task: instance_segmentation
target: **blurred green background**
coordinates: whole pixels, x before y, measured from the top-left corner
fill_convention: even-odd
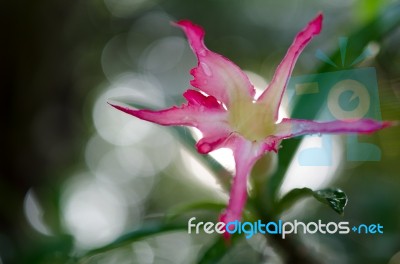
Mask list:
[[[323,30],[304,51],[296,65],[294,75],[311,74],[338,70],[317,59],[314,52],[319,48],[339,65],[338,37],[349,37],[348,60],[354,60],[366,46],[372,46],[376,52],[358,67],[376,67],[382,118],[388,120],[400,120],[400,3],[396,1],[351,0],[271,1],[260,0],[240,1],[129,0],[79,1],[42,0],[38,1],[3,1],[1,11],[2,24],[1,59],[2,105],[0,203],[0,263],[183,263],[197,263],[218,237],[209,235],[189,235],[185,229],[129,240],[116,249],[80,259],[88,250],[106,245],[122,235],[156,223],[177,206],[203,201],[226,203],[227,195],[216,183],[214,177],[228,177],[232,167],[229,152],[220,152],[218,158],[224,167],[218,166],[195,152],[192,140],[193,131],[165,128],[137,120],[112,109],[105,103],[110,97],[128,96],[148,107],[159,109],[183,103],[182,93],[189,87],[189,70],[197,63],[181,31],[170,25],[171,20],[189,19],[206,28],[206,46],[232,60],[247,72],[257,88],[264,88],[297,32],[321,10],[325,16]],[[350,162],[343,159],[343,138],[337,137],[338,149],[334,166],[301,168],[297,166],[283,185],[287,188],[336,186],[344,190],[350,199],[343,217],[312,200],[307,200],[284,214],[281,219],[311,221],[348,221],[352,223],[381,224],[385,227],[383,235],[299,235],[299,239],[310,248],[323,263],[400,263],[400,153],[399,126],[362,138],[379,146],[382,152],[381,160],[374,162]],[[262,237],[256,236],[250,240],[238,239],[231,248],[223,248],[224,254],[217,260],[210,257],[207,263],[282,263],[281,255]],[[284,144],[278,155],[279,165],[286,164],[280,171],[287,171],[290,161],[295,164],[294,151],[301,139],[294,139]],[[182,227],[191,216],[216,221],[220,210],[198,210],[171,220],[171,224]],[[306,106],[299,104],[295,110]]]

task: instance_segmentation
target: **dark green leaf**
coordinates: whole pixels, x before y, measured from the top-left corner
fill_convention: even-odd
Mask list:
[[[348,200],[346,195],[343,191],[339,189],[331,188],[315,191],[308,188],[300,188],[302,189],[297,188],[292,190],[283,197],[277,204],[277,214],[281,213],[288,209],[301,199],[308,197],[313,197],[322,203],[326,204],[339,214],[343,214],[344,210]]]
[[[72,236],[68,235],[61,235],[57,236],[53,236],[37,237],[36,244],[31,247],[27,251],[24,255],[18,256],[18,263],[65,263],[69,258],[70,253],[73,248],[73,240]]]
[[[219,236],[215,242],[204,252],[198,262],[198,264],[211,264],[218,263],[231,247],[227,245],[232,241],[227,241],[221,236]]]
[[[346,195],[342,190],[329,188],[329,189],[320,190],[313,193],[313,196],[318,200],[328,205],[339,214],[343,214],[344,210],[344,208],[346,205],[348,200]]]

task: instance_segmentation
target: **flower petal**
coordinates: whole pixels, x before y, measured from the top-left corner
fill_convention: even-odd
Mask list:
[[[228,59],[207,49],[204,43],[204,38],[205,32],[200,26],[196,25],[189,21],[188,20],[178,21],[176,25],[183,29],[189,41],[190,46],[196,55],[198,60],[198,66],[190,71],[194,78],[191,82],[191,85],[214,97],[221,102],[222,102],[229,108],[230,104],[239,99],[247,98],[250,101],[252,101],[255,93],[254,87],[250,82],[247,76],[242,72],[240,68]]]
[[[278,112],[282,97],[286,87],[289,78],[291,74],[298,57],[302,51],[312,38],[314,36],[320,33],[322,26],[322,22],[323,16],[320,14],[310,22],[302,31],[298,33],[293,42],[282,61],[279,65],[270,83],[265,91],[261,95],[258,100],[264,104],[272,110],[276,121],[278,118]]]
[[[146,110],[139,110],[125,104],[114,101],[108,103],[119,110],[144,120],[166,126],[177,125],[191,126],[199,129],[203,133],[203,138],[195,145],[200,153],[204,154],[223,146],[224,141],[228,138],[231,133],[231,131],[227,121],[228,117],[227,111],[222,106],[213,96],[206,96],[195,90],[187,90],[184,95],[188,102],[180,107],[172,107],[168,109],[158,111]]]
[[[277,131],[275,135],[278,138],[283,139],[297,136],[307,134],[326,133],[331,134],[354,133],[361,133],[366,134],[371,133],[376,131],[390,126],[395,123],[388,121],[378,121],[370,119],[348,120],[349,121],[341,120],[325,122],[319,122],[308,120],[294,119],[290,119],[284,118],[282,122],[277,125]]]
[[[278,152],[279,146],[282,140],[283,139],[276,136],[269,136],[263,141],[262,146],[262,148],[264,152],[270,152],[272,151],[276,153]]]
[[[223,214],[221,215],[220,220],[225,223],[241,219],[242,213],[246,203],[247,197],[247,183],[249,175],[253,166],[258,159],[263,155],[264,151],[263,146],[260,144],[255,142],[251,142],[238,135],[234,136],[236,137],[232,137],[229,143],[234,155],[236,167],[236,171],[230,193],[230,197],[229,201],[228,206]]]

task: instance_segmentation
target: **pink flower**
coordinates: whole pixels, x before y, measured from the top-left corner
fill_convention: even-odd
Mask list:
[[[176,23],[186,34],[190,45],[198,60],[198,65],[189,72],[194,78],[190,83],[195,89],[188,89],[183,95],[188,102],[179,107],[175,106],[161,111],[139,110],[120,103],[109,103],[114,107],[138,118],[166,126],[179,125],[195,127],[202,132],[202,138],[197,142],[196,146],[199,153],[205,154],[220,148],[230,148],[233,152],[236,167],[236,171],[230,193],[229,204],[221,218],[225,223],[236,220],[240,220],[247,198],[247,182],[250,171],[257,160],[266,152],[272,151],[277,152],[280,142],[284,139],[306,134],[325,133],[371,133],[392,124],[386,121],[382,122],[368,119],[326,122],[322,123],[309,120],[291,119],[286,118],[277,124],[278,111],[287,83],[297,59],[301,52],[314,36],[321,32],[323,15],[319,14],[303,30],[298,33],[284,58],[278,67],[269,85],[259,97],[255,99],[255,90],[245,73],[235,64],[222,56],[207,49],[204,43],[205,32],[201,27],[186,20]]]

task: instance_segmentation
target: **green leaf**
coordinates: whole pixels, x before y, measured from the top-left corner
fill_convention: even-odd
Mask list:
[[[154,235],[165,232],[180,230],[187,230],[187,224],[172,224],[156,223],[148,224],[144,226],[140,229],[125,234],[121,236],[109,244],[106,245],[99,248],[88,251],[84,256],[80,257],[80,263],[84,263],[89,258],[97,254],[103,253],[117,248],[123,247],[146,237]]]
[[[215,211],[220,212],[226,207],[225,203],[212,202],[206,201],[201,201],[203,202],[199,202],[177,206],[171,209],[167,214],[167,220],[172,220],[181,215],[190,212],[200,210]]]
[[[311,189],[307,188],[297,188],[290,191],[279,200],[276,205],[276,214],[278,215],[292,207],[298,201],[303,198],[309,197],[313,195],[313,191]]]
[[[348,201],[346,194],[342,190],[335,188],[331,188],[320,190],[314,191],[309,188],[297,188],[292,190],[283,197],[277,204],[277,213],[279,214],[288,209],[301,199],[312,196],[320,202],[325,204],[329,206],[336,212],[343,215],[344,209]]]
[[[339,214],[343,214],[344,210],[345,205],[346,206],[348,199],[346,195],[342,190],[329,188],[330,189],[326,189],[313,192],[313,196],[319,201],[328,205]]]

